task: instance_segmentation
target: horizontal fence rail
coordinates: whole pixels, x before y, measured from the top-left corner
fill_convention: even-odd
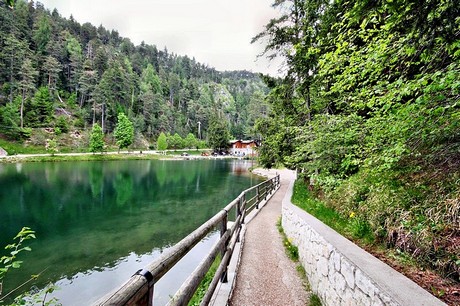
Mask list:
[[[128,281],[95,304],[100,306],[113,305],[130,305],[149,306],[153,305],[154,284],[165,274],[199,242],[209,233],[216,228],[220,228],[220,238],[206,255],[202,261],[182,285],[167,305],[187,305],[218,254],[222,257],[221,262],[200,305],[208,305],[219,282],[227,282],[227,270],[234,248],[240,237],[241,226],[244,222],[245,217],[251,210],[259,208],[259,204],[264,201],[280,187],[280,178],[278,174],[274,177],[243,191],[239,196],[211,218],[144,268],[137,271]],[[228,215],[233,208],[235,209],[235,220],[229,228]]]

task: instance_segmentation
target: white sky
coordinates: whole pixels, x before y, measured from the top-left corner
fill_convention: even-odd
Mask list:
[[[37,0],[51,11],[56,8],[62,16],[68,18],[71,14],[81,24],[89,22],[97,27],[101,24],[109,30],[116,29],[122,37],[128,37],[136,46],[143,41],[148,44],[155,44],[160,50],[166,46],[169,51],[181,55],[186,55],[219,70],[247,70],[266,73],[273,75],[277,74],[281,60],[270,62],[264,58],[257,59],[257,55],[264,49],[260,43],[250,44],[251,38],[263,30],[265,24],[278,13],[271,5],[274,0],[120,0]]]

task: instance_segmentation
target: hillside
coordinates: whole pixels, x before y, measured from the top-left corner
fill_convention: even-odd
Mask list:
[[[46,138],[52,137],[57,127],[57,134],[82,135],[84,141],[75,141],[74,137],[62,137],[66,143],[60,144],[78,149],[87,145],[87,132],[95,122],[101,125],[107,136],[114,130],[118,113],[124,112],[134,124],[137,147],[153,142],[161,132],[179,135],[184,138],[191,132],[196,138],[207,139],[210,122],[224,120],[232,138],[252,138],[256,136],[252,128],[253,122],[267,111],[263,102],[267,89],[257,74],[246,71],[232,71],[220,72],[185,55],[181,56],[144,43],[136,46],[127,38],[121,37],[117,31],[87,23],[81,24],[72,18],[62,18],[57,10],[50,11],[40,3],[19,0],[12,9],[1,0],[0,5],[0,109],[0,133],[4,138],[16,140],[22,139],[37,145],[44,145]]]

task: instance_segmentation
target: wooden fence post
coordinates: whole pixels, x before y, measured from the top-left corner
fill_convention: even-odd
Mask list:
[[[152,282],[152,284],[149,288],[149,306],[153,306],[153,302],[154,290],[154,285]]]
[[[246,195],[245,191],[242,195],[240,202],[240,215],[241,215],[245,212],[246,208]],[[243,224],[245,223],[244,218],[241,219],[241,224]],[[239,241],[239,234],[238,236],[238,243]]]
[[[266,181],[264,184],[264,200],[268,199],[267,198],[268,192],[267,185],[269,182],[270,181]]]
[[[228,216],[228,212],[226,212],[226,213],[222,220],[220,231],[220,237],[221,237],[226,233],[227,229]],[[221,282],[224,283],[228,282],[227,273],[228,268],[226,266],[223,271],[221,275]],[[224,258],[226,252],[228,247],[228,240],[222,245],[221,254],[221,258]]]
[[[256,191],[256,209],[260,208],[259,207],[260,197],[259,189],[259,186],[257,186]]]

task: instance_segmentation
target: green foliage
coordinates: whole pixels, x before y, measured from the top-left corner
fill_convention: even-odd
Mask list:
[[[19,233],[14,237],[14,242],[5,246],[5,250],[9,252],[9,255],[5,255],[0,258],[0,296],[2,296],[2,287],[4,279],[8,272],[12,269],[16,269],[20,268],[23,262],[17,259],[20,253],[26,251],[31,251],[31,248],[27,246],[23,246],[24,242],[31,239],[35,239],[35,232],[27,227],[23,227]],[[8,294],[6,294],[0,301],[1,302]]]
[[[37,91],[32,99],[30,104],[26,105],[26,119],[29,126],[34,127],[40,127],[49,126],[50,123],[53,116],[53,110],[54,112],[53,103],[49,91],[47,87],[40,87]]]
[[[5,0],[5,3],[11,8],[13,8],[15,3],[15,0]]]
[[[90,151],[94,153],[97,152],[103,152],[105,143],[104,142],[104,137],[102,129],[98,123],[94,123],[90,137]]]
[[[48,139],[47,142],[46,146],[46,150],[52,154],[52,156],[59,151],[58,148],[57,140],[55,139]]]
[[[229,145],[230,136],[229,128],[226,121],[220,120],[217,116],[211,121],[208,133],[208,142],[211,148],[218,151],[222,150],[226,150]]]
[[[23,262],[17,260],[18,254],[24,251],[31,251],[30,247],[24,247],[23,244],[26,240],[35,239],[35,232],[27,227],[23,227],[19,233],[13,238],[17,241],[5,246],[5,250],[9,251],[9,255],[3,256],[0,259],[0,263],[3,265],[0,269],[0,280],[4,281],[3,280],[10,269],[16,269],[20,267]]]
[[[129,147],[133,142],[134,138],[134,128],[132,123],[127,116],[123,113],[119,113],[118,118],[118,122],[115,130],[114,133],[115,139],[116,137],[116,142],[119,148],[120,149]]]
[[[0,107],[0,132],[11,138],[23,138],[21,137],[20,118],[19,111],[21,102],[21,98],[19,96],[12,102],[8,103],[5,105]]]
[[[299,257],[298,248],[294,245],[293,245],[291,241],[286,235],[282,226],[281,221],[281,217],[277,222],[277,228],[282,237],[283,244],[287,255],[292,261],[297,262],[299,261]]]
[[[4,280],[8,272],[12,269],[19,269],[24,261],[18,260],[18,256],[24,251],[28,252],[32,251],[30,247],[23,245],[27,240],[36,239],[35,232],[28,227],[23,227],[19,233],[13,238],[14,242],[5,246],[5,250],[10,254],[0,257],[0,304],[2,304],[5,299],[15,292],[16,289],[5,294],[2,291]],[[56,285],[48,284],[45,289],[40,292],[29,292],[20,295],[14,298],[14,303],[10,304],[11,306],[22,305],[39,305],[37,304],[46,305],[60,305],[57,299],[53,298],[46,302],[47,295],[58,289]],[[38,278],[40,274],[36,275],[32,275],[30,280]]]
[[[23,161],[34,162],[47,162],[70,161],[106,161],[129,160],[154,160],[167,158],[168,156],[160,156],[153,154],[128,154],[124,155],[118,154],[112,154],[107,154],[75,155],[68,156],[68,155],[42,156],[35,156],[23,158],[10,158],[7,160],[3,160],[2,162],[10,163],[14,163]]]
[[[281,220],[281,216],[277,221],[276,225],[279,232],[282,238],[282,240],[286,253],[286,254],[290,259],[296,263],[297,263],[296,269],[298,273],[298,274],[302,280],[304,286],[307,291],[311,291],[309,282],[308,281],[306,272],[304,268],[300,262],[299,264],[299,255],[298,248],[294,245],[292,244],[291,239],[289,239],[286,235],[282,226]]]
[[[359,240],[365,243],[372,243],[375,238],[370,226],[364,217],[358,212],[352,211],[347,215],[339,212],[333,207],[328,207],[325,203],[314,198],[305,183],[301,180],[296,180],[294,187],[294,192],[292,198],[292,202],[340,233],[351,238]]]
[[[0,69],[0,87],[3,91],[0,97],[0,105],[10,104],[15,96],[21,96],[22,100],[19,112],[19,127],[59,127],[62,133],[66,133],[66,128],[59,125],[58,119],[36,120],[36,110],[31,98],[39,87],[49,88],[50,100],[59,111],[72,116],[76,128],[86,129],[94,122],[100,122],[105,133],[113,133],[119,111],[127,114],[134,124],[136,132],[151,139],[163,132],[177,133],[182,136],[191,133],[201,139],[206,139],[210,119],[215,109],[221,109],[231,130],[240,133],[250,130],[251,120],[248,115],[248,101],[257,102],[266,93],[266,88],[257,75],[246,71],[220,72],[185,56],[178,56],[165,50],[159,51],[155,46],[142,43],[136,47],[127,39],[119,37],[117,31],[108,31],[102,26],[96,28],[89,24],[80,25],[76,20],[66,20],[56,12],[52,13],[41,6],[28,6],[22,1],[15,10],[0,10],[1,19],[5,21],[1,26],[0,39],[4,44],[0,57],[0,63],[4,69]]]
[[[33,290],[24,294],[20,295],[14,299],[14,303],[9,306],[32,305],[42,305],[47,306],[56,305],[60,306],[62,305],[57,298],[52,298],[47,301],[47,296],[55,291],[59,289],[59,287],[50,283],[46,287],[38,292],[36,292]]]
[[[0,147],[2,147],[9,155],[22,154],[29,154],[46,153],[46,151],[43,147],[39,147],[31,145],[25,147],[22,142],[8,141],[1,138],[0,139]]]
[[[184,140],[184,147],[190,149],[199,147],[198,146],[198,141],[195,136],[191,133],[189,133]]]
[[[206,293],[207,290],[219,266],[221,262],[221,257],[217,256],[210,268],[201,282],[188,304],[190,306],[196,306],[200,305],[201,302]]]
[[[198,140],[197,143],[197,149],[203,149],[208,148],[206,141],[202,140]]]
[[[310,299],[309,306],[322,306],[321,300],[320,300],[319,296],[315,294],[311,294],[310,297]]]
[[[221,117],[235,137],[241,138],[257,136],[252,127],[255,120],[266,115],[266,106],[263,102],[267,89],[258,75],[247,71],[235,71],[221,72],[186,56],[180,56],[144,43],[136,46],[126,38],[120,37],[116,30],[110,31],[101,26],[96,27],[88,23],[82,25],[78,21],[65,19],[58,12],[47,10],[41,5],[29,5],[21,0],[13,9],[6,9],[5,3],[0,11],[0,41],[2,45],[0,56],[0,108],[9,108],[0,115],[0,132],[10,138],[25,137],[23,127],[40,128],[58,128],[65,135],[70,128],[89,129],[95,121],[100,123],[104,133],[111,135],[115,130],[118,113],[122,112],[128,115],[134,126],[137,138],[155,139],[162,132],[185,136],[191,133],[200,140],[207,139],[211,119],[218,109]],[[64,127],[60,118],[53,118],[54,109],[71,117],[75,124]],[[202,141],[198,144],[181,144],[174,147],[204,147]],[[14,97],[20,97],[20,103],[12,105]],[[48,88],[48,97],[42,88]]]
[[[455,2],[440,2],[424,5],[416,1],[390,2],[361,1],[347,2],[298,1],[282,0],[273,5],[283,7],[282,17],[272,20],[255,40],[267,38],[266,55],[277,54],[287,59],[286,76],[281,79],[264,78],[271,90],[266,100],[270,105],[269,117],[256,120],[256,131],[261,134],[263,141],[259,151],[260,164],[269,167],[279,164],[300,170],[301,176],[325,201],[324,209],[312,202],[313,209],[334,219],[327,209],[332,209],[348,223],[341,225],[354,237],[366,237],[366,233],[373,232],[378,240],[385,241],[392,246],[412,254],[424,265],[432,265],[437,270],[458,279],[460,268],[452,259],[455,252],[449,242],[437,237],[448,235],[458,236],[457,204],[453,200],[460,192],[458,184],[459,170],[459,103],[460,77],[458,32],[460,28],[460,14]]]
[[[66,116],[58,116],[56,119],[55,128],[59,128],[62,133],[68,133],[69,131],[69,118]]]
[[[362,141],[363,135],[363,127],[362,118],[354,114],[346,116],[340,115],[318,115],[310,122],[308,127],[299,129],[295,139],[296,145],[296,149],[288,160],[293,164],[299,166],[304,170],[303,175],[309,177],[314,177],[320,185],[326,188],[334,188],[340,180],[350,176],[355,173],[362,162],[361,158],[364,150]]]
[[[173,149],[181,149],[185,148],[185,143],[181,136],[177,133],[176,133],[173,135],[168,134],[167,139],[168,148]]]
[[[167,139],[166,135],[162,132],[159,136],[157,140],[157,150],[162,151],[166,150],[168,147]]]
[[[75,93],[71,93],[73,94],[70,94],[66,102],[68,106],[72,108],[76,108],[77,106],[77,95]]]

